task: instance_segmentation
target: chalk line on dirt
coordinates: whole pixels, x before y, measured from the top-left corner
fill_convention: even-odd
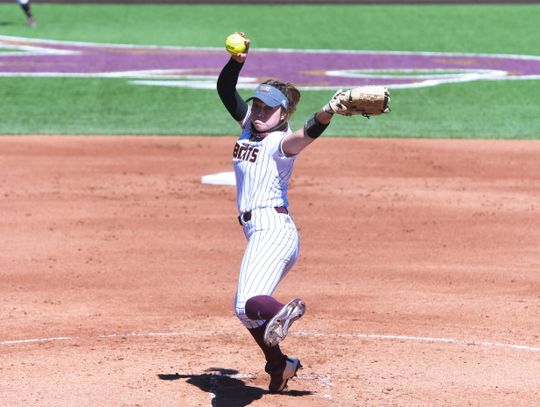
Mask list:
[[[326,337],[327,338],[356,338],[365,340],[380,341],[387,341],[437,343],[444,343],[448,344],[499,348],[512,350],[540,352],[540,347],[527,345],[496,342],[449,338],[396,335],[361,333],[332,333],[314,332],[306,330],[301,330],[291,334],[291,336]],[[167,337],[196,336],[189,333],[183,332],[132,332],[128,333],[115,333],[96,336],[95,339],[104,339],[136,337]],[[0,341],[0,345],[13,345],[77,340],[78,339],[85,339],[80,337],[60,336],[58,337],[35,338],[14,340],[6,340]],[[204,336],[204,333],[197,332],[196,337]],[[215,336],[215,333],[210,334]]]

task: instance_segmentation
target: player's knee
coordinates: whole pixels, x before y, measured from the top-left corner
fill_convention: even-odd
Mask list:
[[[245,327],[249,329],[253,329],[258,327],[265,323],[261,320],[253,320],[249,318],[246,314],[245,309],[245,302],[239,302],[235,300],[233,309],[234,309],[235,314],[239,320]]]
[[[233,306],[233,311],[234,309],[235,314],[240,321],[242,321],[247,318],[245,312],[245,302],[242,302],[238,301],[238,298],[235,298]]]
[[[240,307],[235,305],[234,309],[235,315],[236,315],[238,319],[243,320],[245,317],[246,319],[245,309],[244,307]]]

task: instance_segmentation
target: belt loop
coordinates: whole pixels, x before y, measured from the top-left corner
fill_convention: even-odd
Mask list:
[[[252,212],[251,211],[247,211],[240,214],[237,219],[238,219],[240,225],[243,226],[243,222],[248,222],[250,221],[252,216]],[[272,208],[278,213],[283,214],[289,214],[288,209],[287,207],[283,206],[278,206],[280,207],[276,207]]]
[[[239,215],[238,218],[239,223],[243,226],[243,222],[248,222],[251,220],[251,216],[252,212],[250,211],[246,212],[244,212]]]

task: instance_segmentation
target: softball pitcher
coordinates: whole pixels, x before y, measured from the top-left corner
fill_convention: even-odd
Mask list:
[[[265,371],[270,375],[269,391],[273,393],[281,392],[287,385],[288,380],[294,377],[301,366],[299,359],[290,358],[281,351],[279,344],[286,336],[292,323],[304,315],[306,304],[300,299],[296,298],[284,305],[272,296],[278,285],[291,269],[297,259],[299,251],[299,234],[288,208],[287,190],[296,156],[325,131],[335,113],[347,116],[360,114],[365,116],[376,115],[388,112],[389,94],[386,88],[357,88],[350,90],[338,90],[327,104],[307,120],[304,127],[293,132],[289,126],[288,120],[295,111],[301,94],[291,83],[269,80],[259,85],[252,96],[244,101],[236,90],[238,78],[249,51],[249,40],[241,33],[245,40],[246,50],[242,53],[234,54],[223,68],[217,82],[218,94],[229,113],[241,126],[241,135],[236,141],[232,153],[237,189],[238,218],[248,242],[241,264],[234,306],[235,312],[262,350],[266,359]]]
[[[321,135],[330,122],[334,112],[322,109],[311,118],[302,129],[292,132],[288,122],[300,99],[300,93],[292,84],[269,80],[259,85],[252,96],[244,101],[237,92],[236,85],[249,49],[249,41],[246,37],[246,53],[233,55],[220,73],[217,84],[218,94],[231,116],[240,124],[241,134],[234,146],[232,156],[236,179],[237,191],[238,218],[248,242],[241,264],[234,306],[236,315],[247,328],[263,352],[266,359],[265,371],[270,375],[269,391],[274,393],[282,391],[301,366],[299,359],[287,357],[281,350],[279,344],[287,335],[288,330],[294,321],[303,316],[307,305],[300,299],[294,299],[285,305],[271,296],[294,264],[299,254],[299,234],[288,208],[287,191],[295,160],[299,153]],[[245,102],[252,101],[251,107]]]

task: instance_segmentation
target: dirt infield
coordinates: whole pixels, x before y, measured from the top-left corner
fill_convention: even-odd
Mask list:
[[[262,356],[233,314],[232,305],[238,269],[245,242],[236,217],[234,187],[200,185],[201,175],[230,170],[233,138],[159,137],[1,137],[0,142],[0,244],[0,318],[0,405],[68,406],[535,406],[540,396],[540,141],[383,140],[322,138],[299,157],[289,194],[291,211],[302,233],[301,255],[296,267],[278,289],[277,298],[285,301],[298,294],[309,304],[306,316],[296,323],[282,348],[303,361],[304,368],[284,395],[267,395]]]

